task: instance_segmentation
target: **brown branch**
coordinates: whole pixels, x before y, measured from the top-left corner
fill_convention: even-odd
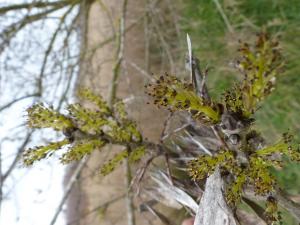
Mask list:
[[[72,190],[74,185],[77,181],[80,176],[81,173],[89,158],[90,157],[86,157],[82,159],[78,164],[67,185],[66,184],[65,192],[53,217],[50,223],[50,225],[54,225],[66,201]]]
[[[31,94],[27,95],[17,98],[12,101],[8,103],[3,106],[0,107],[0,112],[8,108],[14,104],[18,102],[27,98],[34,97],[36,97],[40,94],[36,93],[33,93],[35,94]]]
[[[117,42],[117,49],[116,60],[115,64],[113,68],[113,75],[110,87],[109,95],[108,99],[108,103],[111,108],[114,103],[116,96],[118,81],[118,79],[120,75],[121,64],[123,60],[124,52],[125,31],[125,20],[126,16],[127,0],[123,1],[122,11],[122,15],[119,21],[119,31],[116,38]]]
[[[72,11],[75,5],[72,5],[63,15],[60,20],[60,22],[52,35],[51,39],[45,52],[43,60],[38,83],[38,91],[40,96],[42,95],[43,85],[43,79],[45,70],[48,60],[48,58],[53,48],[54,43],[67,17]]]
[[[75,223],[77,223],[81,220],[93,213],[99,211],[100,209],[108,207],[110,204],[114,203],[119,200],[125,197],[127,195],[123,194],[122,194],[98,206],[86,213],[68,223],[67,224],[67,225],[71,225]]]
[[[37,8],[56,7],[63,7],[71,3],[73,1],[71,0],[61,0],[53,2],[48,2],[42,1],[36,2],[34,1],[30,3],[19,4],[15,4],[7,6],[0,7],[0,15],[3,14],[4,14],[10,11],[14,11],[18,10],[27,9],[29,10],[33,8]]]
[[[217,8],[217,9],[221,16],[224,21],[225,24],[227,28],[230,33],[234,33],[234,30],[227,17],[219,1],[217,0],[213,0],[213,1],[215,4]]]
[[[2,183],[4,183],[4,182],[16,167],[16,166],[19,161],[19,160],[21,157],[26,146],[29,142],[33,132],[30,132],[26,137],[21,145],[18,149],[17,153],[13,161],[6,172],[4,174],[2,177]]]
[[[47,10],[44,10],[43,12],[25,16],[24,18],[19,21],[12,24],[1,33],[1,38],[3,39],[3,43],[0,43],[0,53],[4,50],[5,46],[5,45],[9,45],[10,42],[13,37],[21,30],[27,25],[40,20],[46,18],[47,15],[52,13],[62,8],[62,7],[63,6],[59,5]],[[80,1],[78,0],[73,0],[72,3],[74,4],[76,4]]]

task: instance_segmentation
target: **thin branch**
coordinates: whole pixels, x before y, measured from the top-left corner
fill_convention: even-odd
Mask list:
[[[25,16],[24,18],[17,22],[12,24],[1,33],[1,37],[3,40],[2,44],[1,42],[0,45],[0,53],[4,50],[5,46],[5,45],[9,45],[10,42],[13,37],[15,37],[15,35],[27,25],[45,18],[47,15],[52,13],[62,8],[60,5],[44,11],[40,13],[32,14],[34,15]],[[74,0],[73,3],[74,4],[75,4],[80,0]]]
[[[98,206],[86,213],[68,223],[67,224],[67,225],[71,225],[78,222],[91,214],[95,212],[99,211],[99,209],[105,208],[109,206],[110,204],[114,203],[119,200],[125,197],[127,195],[123,194],[121,195],[116,197]]]
[[[35,94],[31,94],[24,96],[23,96],[19,98],[17,98],[12,101],[8,103],[3,106],[0,107],[0,112],[8,108],[14,104],[18,102],[27,98],[34,97],[38,96],[40,94],[36,93],[33,93]]]
[[[13,161],[6,172],[2,177],[2,183],[4,183],[4,182],[16,167],[16,166],[19,161],[26,146],[29,142],[31,138],[33,132],[30,132],[26,137],[21,145],[18,149],[17,153]]]
[[[222,17],[224,21],[226,26],[230,33],[234,33],[234,30],[227,17],[220,4],[218,0],[213,0],[213,1],[215,4],[217,8],[217,9]]]
[[[41,69],[38,84],[38,90],[40,95],[41,95],[43,88],[43,80],[44,74],[48,60],[48,58],[52,50],[56,39],[62,27],[62,26],[65,22],[66,18],[72,11],[75,5],[72,5],[63,15],[60,20],[60,22],[52,35],[50,42],[49,42],[47,50],[45,52]]]
[[[109,21],[110,25],[112,29],[113,36],[117,35],[116,34],[116,30],[115,25],[114,23],[112,14],[106,6],[102,0],[97,0],[97,1],[99,4],[101,8],[106,14]]]
[[[253,210],[257,217],[258,217],[262,220],[267,224],[267,219],[265,215],[265,209],[258,204],[254,201],[248,198],[244,197],[241,199]]]
[[[86,157],[82,159],[78,164],[67,185],[66,186],[64,195],[60,202],[58,207],[50,223],[50,225],[54,225],[55,224],[60,213],[61,212],[64,205],[73,188],[74,185],[77,181],[80,176],[81,173],[89,158],[90,157]]]
[[[3,186],[2,171],[2,149],[0,145],[0,216],[1,214],[2,203],[3,197]]]
[[[114,103],[116,96],[118,81],[120,74],[121,65],[123,60],[124,52],[125,31],[125,26],[126,12],[127,4],[128,0],[124,0],[123,2],[122,11],[122,15],[119,22],[119,31],[117,34],[117,56],[115,64],[113,68],[113,75],[110,87],[108,103],[111,108]]]
[[[296,218],[299,223],[300,221],[300,204],[297,203],[291,200],[286,193],[282,190],[278,188],[276,191],[276,193],[275,197],[278,201],[279,205],[280,205],[284,208],[295,218]]]
[[[29,10],[33,8],[37,8],[54,7],[62,7],[69,4],[73,1],[72,0],[68,0],[62,1],[64,0],[58,0],[60,1],[50,2],[46,1],[48,2],[43,1],[26,3],[22,4],[15,4],[7,6],[0,7],[0,15],[3,14],[4,14],[10,11],[14,11],[18,10],[27,9]]]
[[[154,10],[153,6],[151,6],[151,12],[152,14],[154,27],[159,38],[162,46],[168,58],[170,64],[171,70],[172,72],[175,68],[175,64],[174,61],[169,45],[168,45],[162,32],[161,31],[161,27],[155,21],[156,16],[157,16]]]

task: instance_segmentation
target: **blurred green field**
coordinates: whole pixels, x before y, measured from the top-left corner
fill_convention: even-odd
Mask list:
[[[286,70],[279,78],[277,84],[277,88],[270,97],[268,97],[256,115],[258,129],[262,132],[263,136],[269,141],[274,141],[280,138],[281,134],[289,129],[293,132],[298,140],[300,140],[300,31],[300,0],[224,0],[219,2],[232,27],[235,31],[231,34],[213,0],[188,0],[181,3],[184,15],[181,19],[181,25],[184,31],[190,34],[193,42],[193,47],[196,54],[202,62],[202,67],[208,66],[209,70],[208,79],[208,84],[211,94],[216,97],[233,83],[239,79],[239,75],[229,64],[234,58],[238,56],[237,48],[239,40],[250,42],[255,38],[255,34],[263,29],[273,35],[279,35],[282,48],[282,52],[286,60]],[[280,185],[293,194],[300,194],[300,165],[288,164],[282,171],[276,172]],[[284,213],[284,224],[292,225],[296,223]]]

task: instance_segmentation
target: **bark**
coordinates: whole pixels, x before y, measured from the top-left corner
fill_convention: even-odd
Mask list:
[[[126,199],[121,197],[114,201],[110,201],[120,195],[126,196],[127,187],[126,184],[126,171],[123,165],[121,166],[108,176],[104,177],[99,174],[99,169],[103,163],[113,156],[121,148],[118,146],[108,146],[100,152],[93,153],[89,159],[86,166],[81,173],[80,179],[77,183],[77,190],[73,190],[68,206],[68,218],[69,224],[87,224],[91,225],[102,224],[127,224],[127,216]],[[114,37],[118,31],[118,21],[120,17],[122,9],[122,1],[116,0],[101,0],[92,4],[88,13],[81,12],[85,15],[82,19],[82,62],[78,79],[77,86],[81,86],[90,87],[92,90],[108,99],[109,95],[110,86],[116,61],[117,44]],[[145,77],[135,68],[131,65],[133,64],[143,69],[146,68],[144,59],[145,51],[143,17],[145,13],[145,1],[129,1],[127,6],[126,33],[124,45],[124,60],[121,65],[122,68],[118,82],[118,86],[116,94],[118,98],[132,98],[127,103],[128,108],[131,117],[135,119],[139,125],[143,135],[152,141],[157,141],[159,137],[163,124],[163,120],[165,116],[165,112],[157,109],[153,106],[145,104],[146,100],[144,92]],[[147,220],[151,220],[151,224],[159,224],[158,221],[152,218],[149,213],[140,214],[136,212],[136,224],[142,225],[148,224]],[[157,71],[159,64],[152,66],[152,72]],[[133,24],[137,24],[129,30],[129,27]],[[106,40],[114,40],[109,42]]]
[[[224,182],[221,177],[219,169],[217,169],[212,175],[208,177],[205,187],[205,191],[202,196],[196,216],[195,220],[194,225],[238,225],[238,224],[232,211],[228,206],[225,199],[224,194]]]

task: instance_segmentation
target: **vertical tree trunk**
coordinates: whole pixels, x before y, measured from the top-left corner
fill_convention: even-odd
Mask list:
[[[100,175],[99,169],[103,163],[113,156],[120,147],[116,146],[108,146],[105,150],[93,153],[81,174],[79,181],[74,189],[68,204],[68,221],[72,222],[80,217],[83,218],[75,224],[91,225],[102,224],[127,224],[126,202],[124,196],[127,190],[126,181],[126,172],[123,165],[111,174],[105,177]],[[123,1],[117,0],[104,0],[100,1],[95,1],[90,7],[83,4],[81,25],[82,37],[82,45],[81,49],[82,59],[81,69],[78,79],[78,86],[86,86],[92,88],[95,92],[100,94],[107,99],[109,95],[109,87],[111,83],[117,50],[114,36],[118,32],[119,26],[118,21],[121,15]],[[126,28],[124,58],[118,84],[117,97],[126,99],[131,98],[126,103],[130,112],[130,116],[136,120],[140,127],[144,136],[151,140],[158,140],[162,127],[162,123],[165,113],[145,104],[144,85],[146,80],[145,75],[138,71],[136,66],[143,69],[146,67],[145,62],[145,42],[143,21],[145,18],[145,1],[129,1],[127,8]],[[136,215],[136,224],[147,224],[144,215]],[[106,43],[106,42],[112,38],[112,42]],[[153,220],[151,224],[156,224]],[[104,207],[98,207],[104,205]]]

